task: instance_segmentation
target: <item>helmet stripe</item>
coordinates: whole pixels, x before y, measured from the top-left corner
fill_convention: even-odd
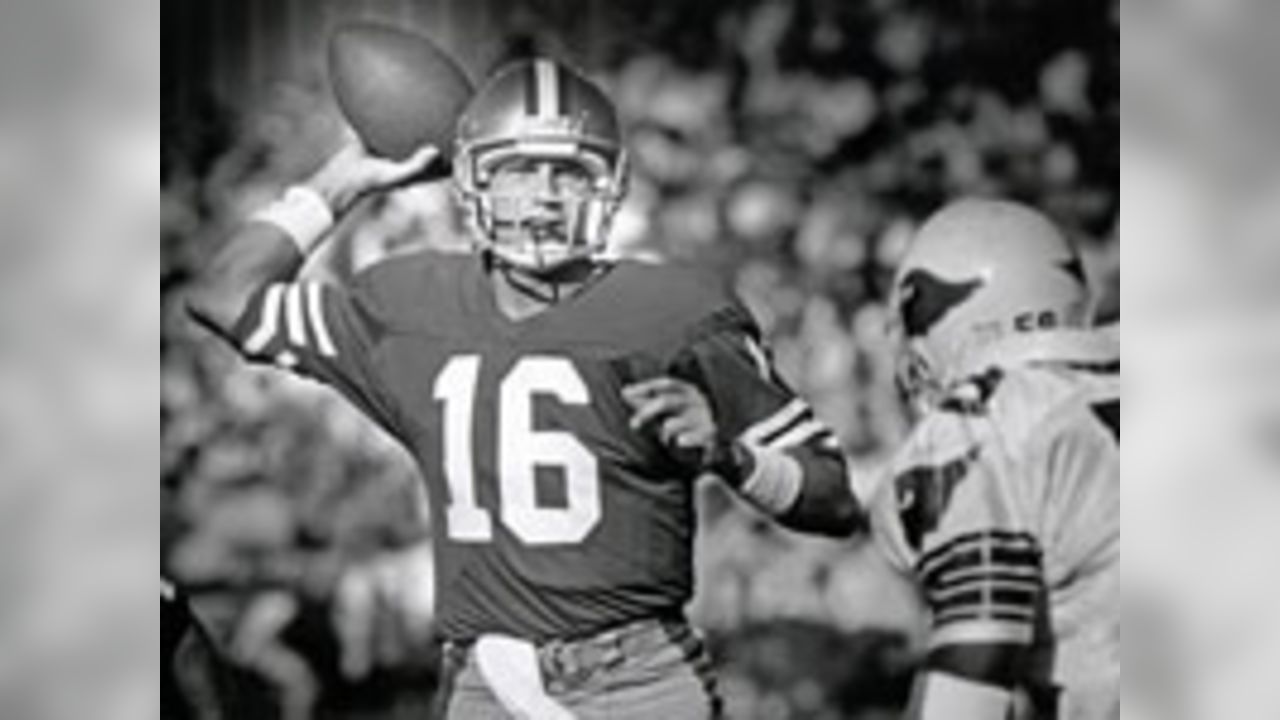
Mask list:
[[[558,115],[570,115],[572,106],[570,100],[570,93],[573,83],[572,71],[569,70],[562,65],[556,64],[556,75],[558,80],[557,105],[557,109]]]
[[[562,111],[560,102],[561,90],[561,81],[558,68],[555,63],[545,60],[536,60],[537,116],[541,119],[553,119],[559,117]]]
[[[524,79],[520,86],[524,89],[525,115],[531,117],[537,117],[541,115],[540,101],[540,95],[538,91],[538,78],[536,64],[530,64],[523,68]]]

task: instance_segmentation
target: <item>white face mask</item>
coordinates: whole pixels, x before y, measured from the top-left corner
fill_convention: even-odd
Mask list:
[[[483,195],[487,213],[487,227],[481,229],[488,237],[491,251],[501,259],[517,267],[534,270],[553,270],[568,263],[590,257],[598,251],[603,242],[602,201],[595,189],[597,181],[583,165],[569,161],[519,158],[498,168]]]

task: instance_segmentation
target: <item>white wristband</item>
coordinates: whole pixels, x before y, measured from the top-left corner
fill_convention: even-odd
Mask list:
[[[325,199],[314,189],[304,186],[295,186],[288,189],[281,198],[251,216],[252,221],[271,225],[279,229],[291,239],[303,255],[309,255],[336,223],[334,212]]]
[[[747,447],[755,462],[754,472],[743,483],[739,491],[743,497],[773,516],[782,516],[793,509],[802,495],[804,482],[804,471],[799,461],[782,451],[756,447]]]
[[[1013,694],[1006,689],[977,682],[941,672],[930,672],[924,677],[922,694],[918,716],[919,720],[1004,720],[1009,717],[1013,704]]]

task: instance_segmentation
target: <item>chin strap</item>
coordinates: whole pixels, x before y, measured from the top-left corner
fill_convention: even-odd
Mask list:
[[[504,260],[490,250],[485,253],[485,271],[499,273],[513,289],[532,299],[549,304],[557,304],[589,287],[612,270],[613,264],[586,259],[576,261],[543,273],[532,272]]]

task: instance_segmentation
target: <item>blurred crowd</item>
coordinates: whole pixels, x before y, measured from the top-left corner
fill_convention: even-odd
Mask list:
[[[885,338],[885,300],[893,269],[920,218],[951,197],[993,192],[1026,200],[1052,213],[1081,243],[1102,299],[1102,318],[1119,321],[1118,32],[1112,2],[841,2],[837,0],[718,2],[629,8],[626,33],[595,53],[599,66],[588,68],[616,96],[629,126],[634,170],[632,193],[614,231],[620,254],[670,257],[712,265],[729,277],[757,316],[784,373],[837,429],[857,468],[872,469],[901,439],[909,424],[893,384],[893,359]],[[405,457],[336,397],[300,381],[244,367],[186,320],[174,299],[233,222],[314,164],[339,127],[322,82],[306,78],[275,87],[252,114],[221,107],[211,99],[164,139],[162,412],[164,566],[192,589],[237,662],[247,669],[283,717],[405,718],[430,699],[436,669],[431,647],[431,558],[419,485]],[[895,718],[912,665],[920,615],[914,598],[865,546],[803,540],[775,529],[716,487],[705,490],[695,621],[712,633],[734,718]],[[438,242],[440,224],[454,222],[446,188],[428,186],[367,207],[313,271],[339,278],[406,245]],[[494,60],[560,46],[518,12]]]

